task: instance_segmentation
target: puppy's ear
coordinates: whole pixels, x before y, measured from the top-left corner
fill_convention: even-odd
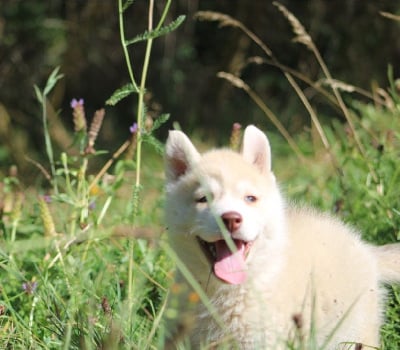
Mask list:
[[[185,174],[193,163],[197,162],[201,158],[199,153],[186,135],[180,131],[174,130],[169,132],[169,134],[166,145],[165,154],[165,169],[166,177],[168,181],[175,181],[181,176]]]
[[[242,154],[245,160],[256,166],[261,173],[271,172],[271,153],[269,141],[264,133],[253,125],[249,125],[245,130],[243,138],[242,150]]]

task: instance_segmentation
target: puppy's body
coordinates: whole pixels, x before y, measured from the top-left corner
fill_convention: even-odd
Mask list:
[[[185,134],[175,131],[171,133],[167,143],[166,156],[167,192],[166,216],[171,246],[206,293],[212,308],[199,304],[195,311],[195,325],[191,335],[191,343],[196,348],[202,345],[236,344],[242,349],[286,349],[287,341],[319,346],[327,345],[327,349],[350,349],[349,343],[360,343],[371,346],[379,346],[379,332],[384,294],[379,282],[390,280],[400,280],[400,249],[398,245],[390,245],[378,248],[362,243],[357,233],[337,220],[309,209],[292,208],[285,205],[271,170],[270,151],[268,141],[263,133],[251,125],[245,132],[242,154],[226,150],[215,150],[200,156]],[[178,272],[177,280],[185,282]]]

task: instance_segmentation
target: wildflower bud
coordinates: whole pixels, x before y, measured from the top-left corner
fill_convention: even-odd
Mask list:
[[[46,202],[47,203],[51,203],[52,202],[52,198],[51,195],[44,195],[43,198]]]
[[[63,167],[66,168],[68,167],[68,157],[66,153],[64,152],[62,152],[60,156]]]
[[[71,102],[71,107],[73,110],[73,118],[74,128],[75,132],[84,131],[86,131],[87,127],[87,124],[85,115],[84,104],[84,100],[82,99],[78,100],[74,99]]]
[[[135,134],[137,131],[138,127],[137,123],[133,123],[129,128],[129,130],[131,134]]]
[[[16,165],[12,165],[9,170],[9,176],[12,177],[17,177],[18,173],[18,169]]]
[[[16,222],[19,221],[19,220],[21,216],[21,211],[23,203],[24,196],[22,192],[19,192],[15,194],[13,209],[12,208],[11,217],[12,221]]]
[[[6,192],[4,195],[2,202],[2,210],[4,215],[8,215],[12,212],[13,208],[14,198],[13,192]]]
[[[199,296],[196,292],[193,292],[189,293],[188,297],[188,301],[191,303],[195,304],[199,302],[200,300]]]
[[[36,291],[38,283],[34,280],[30,281],[29,281],[22,284],[22,289],[29,295],[34,294],[35,290]]]
[[[111,312],[112,310],[108,300],[104,295],[102,298],[101,305],[104,313],[107,314],[111,314]]]
[[[237,150],[239,149],[241,134],[241,125],[238,123],[234,123],[232,129],[230,140],[230,147],[235,150]]]
[[[92,196],[96,196],[100,194],[101,192],[101,188],[96,184],[95,184],[89,188],[89,194]]]
[[[129,130],[131,134],[131,141],[127,150],[125,157],[127,159],[132,159],[134,155],[136,148],[136,139],[138,130],[138,126],[137,123],[133,123],[129,128]]]
[[[105,113],[105,109],[101,109],[96,111],[92,120],[88,134],[88,144],[85,150],[85,154],[93,153],[95,152],[94,147],[95,142],[97,138],[99,131],[102,125]]]
[[[44,235],[47,237],[55,236],[57,234],[55,228],[54,222],[50,211],[48,205],[46,201],[43,197],[39,197],[39,203],[40,215],[43,222],[44,228]]]

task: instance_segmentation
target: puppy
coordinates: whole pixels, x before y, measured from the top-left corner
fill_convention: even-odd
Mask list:
[[[379,331],[381,325],[385,295],[381,282],[400,282],[400,243],[376,247],[363,242],[355,230],[329,215],[320,213],[312,209],[292,207],[284,201],[271,170],[271,154],[269,142],[265,134],[254,126],[248,126],[244,134],[241,154],[227,149],[212,150],[201,155],[185,134],[179,131],[171,131],[167,140],[165,160],[166,184],[166,219],[169,231],[169,241],[186,273],[184,278],[182,270],[177,272],[177,283],[201,292],[202,301],[191,307],[193,324],[189,337],[192,348],[213,347],[248,349],[285,349],[297,347],[304,349],[355,349],[380,346]],[[182,301],[178,315],[184,315],[189,303]]]

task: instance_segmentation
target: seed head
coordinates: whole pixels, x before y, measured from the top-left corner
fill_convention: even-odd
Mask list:
[[[85,115],[84,105],[84,101],[85,100],[81,99],[78,100],[74,98],[71,102],[71,107],[73,110],[73,118],[74,128],[75,132],[84,131],[86,131],[87,127],[87,123]]]
[[[40,215],[43,222],[44,228],[44,235],[47,237],[55,236],[57,234],[55,228],[54,222],[49,208],[47,203],[44,197],[39,197],[38,202],[39,200],[39,203]]]
[[[95,153],[94,146],[96,140],[104,119],[105,113],[105,109],[101,109],[96,111],[92,120],[88,134],[88,144],[85,150],[86,155],[87,154],[91,153]]]
[[[238,150],[240,145],[241,131],[241,125],[238,123],[234,123],[232,127],[232,130],[230,140],[230,147],[235,150]]]

